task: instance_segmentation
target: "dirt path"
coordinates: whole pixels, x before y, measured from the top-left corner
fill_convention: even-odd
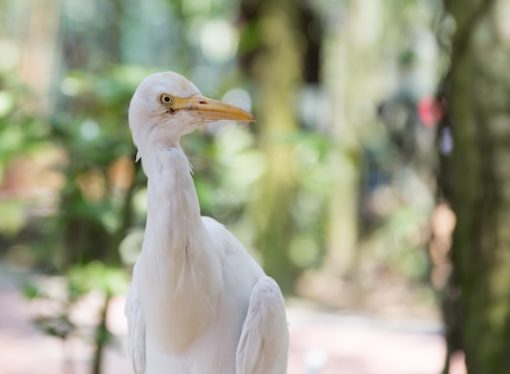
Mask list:
[[[351,314],[324,313],[301,308],[290,307],[288,312],[291,340],[291,345],[288,374],[436,374],[440,372],[445,350],[438,323],[429,321],[389,321]],[[30,305],[16,290],[15,282],[6,282],[3,275],[0,280],[0,374],[88,374],[89,360],[91,356],[91,347],[77,339],[70,341],[64,346],[58,339],[42,335],[30,322]],[[116,347],[110,347],[105,358],[105,374],[130,373],[127,361],[124,354],[123,339],[126,329],[122,311],[123,299],[119,298],[114,301],[109,324],[118,336],[121,343]],[[461,374],[465,370],[457,369],[456,374]]]

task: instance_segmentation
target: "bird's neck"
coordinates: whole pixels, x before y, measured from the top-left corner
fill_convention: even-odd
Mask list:
[[[183,249],[191,243],[188,243],[190,234],[196,235],[202,233],[203,229],[201,221],[199,204],[191,173],[191,167],[181,147],[177,145],[172,147],[158,149],[143,159],[143,165],[148,178],[148,215],[147,229],[158,228],[153,234],[163,234],[165,238],[160,238],[167,247],[162,250],[178,250]]]
[[[181,148],[177,146],[155,151],[149,156],[143,156],[143,165],[148,178],[148,214],[141,260],[137,265],[141,287],[140,296],[149,330],[159,342],[169,350],[178,351],[185,349],[211,322],[222,280],[219,260],[211,250],[212,246],[200,216],[200,209],[191,174],[189,163]]]

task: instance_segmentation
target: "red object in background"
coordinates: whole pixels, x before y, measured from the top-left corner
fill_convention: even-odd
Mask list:
[[[443,107],[441,103],[437,99],[433,97],[425,97],[419,100],[417,110],[418,108],[418,114],[421,121],[426,127],[431,128],[435,127],[439,123],[442,118],[443,114]]]

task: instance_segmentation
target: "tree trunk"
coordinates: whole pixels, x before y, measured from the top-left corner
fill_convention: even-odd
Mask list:
[[[109,292],[106,292],[104,301],[100,316],[100,320],[98,325],[96,327],[94,343],[95,347],[91,373],[94,374],[101,374],[104,358],[104,349],[106,345],[110,339],[110,334],[107,327],[107,322],[108,314],[110,303],[112,296]]]
[[[332,164],[336,166],[333,171],[336,186],[331,197],[328,227],[328,239],[325,269],[329,274],[338,277],[348,277],[356,273],[356,268],[360,254],[358,250],[358,221],[359,205],[361,144],[358,135],[362,126],[368,126],[372,120],[369,103],[377,103],[379,91],[373,86],[380,76],[380,56],[378,46],[381,39],[381,27],[374,23],[374,15],[381,18],[384,11],[384,2],[376,0],[365,2],[347,2],[341,6],[329,9],[324,18],[328,26],[324,46],[323,83],[330,99],[329,128],[331,137],[335,142],[335,148],[331,151]]]
[[[21,5],[21,8],[29,14],[22,43],[20,61],[18,67],[18,74],[22,81],[30,88],[32,93],[37,95],[38,100],[31,100],[26,104],[32,110],[44,115],[48,114],[52,105],[51,88],[53,72],[52,70],[55,63],[55,57],[60,11],[58,2],[45,0],[37,0],[33,2]]]
[[[351,272],[357,241],[357,226],[359,178],[359,169],[357,164],[359,152],[359,145],[356,135],[354,115],[351,109],[353,89],[357,86],[352,83],[357,80],[357,76],[352,74],[355,69],[351,63],[360,64],[361,60],[356,61],[355,56],[350,56],[348,51],[356,55],[359,50],[352,44],[350,39],[354,33],[349,32],[349,27],[355,24],[356,18],[352,11],[354,4],[344,8],[340,7],[324,16],[329,20],[324,46],[324,64],[323,69],[324,85],[328,93],[329,101],[329,132],[336,145],[330,155],[332,162],[335,166],[335,188],[330,199],[327,232],[327,251],[325,263],[325,271],[332,276],[346,277]]]
[[[508,103],[510,90],[510,81],[507,67],[510,66],[510,32],[501,8],[509,9],[508,1],[472,0],[459,2],[445,2],[457,23],[452,50],[452,65],[445,84],[448,112],[440,133],[439,144],[446,144],[450,133],[453,141],[453,150],[443,149],[439,182],[442,193],[449,201],[457,217],[457,224],[453,236],[452,255],[453,271],[445,298],[445,314],[449,352],[461,348],[465,351],[467,367],[470,373],[505,373],[510,366],[510,216],[510,107]],[[460,346],[456,347],[452,337],[458,334]]]
[[[257,14],[252,19],[257,25],[260,41],[251,63],[257,87],[256,100],[259,109],[257,115],[260,134],[260,145],[265,155],[266,171],[260,186],[260,194],[252,209],[257,228],[256,245],[262,254],[264,267],[268,274],[275,278],[284,291],[293,291],[295,274],[288,255],[288,246],[292,236],[293,226],[291,214],[295,199],[296,183],[293,145],[290,141],[291,136],[298,128],[295,112],[295,103],[298,89],[302,80],[302,49],[299,42],[298,25],[298,3],[293,0],[245,2],[245,14]]]

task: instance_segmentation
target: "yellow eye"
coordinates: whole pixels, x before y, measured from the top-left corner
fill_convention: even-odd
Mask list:
[[[169,105],[173,103],[174,99],[171,95],[166,94],[162,94],[160,97],[160,101],[162,104]]]

